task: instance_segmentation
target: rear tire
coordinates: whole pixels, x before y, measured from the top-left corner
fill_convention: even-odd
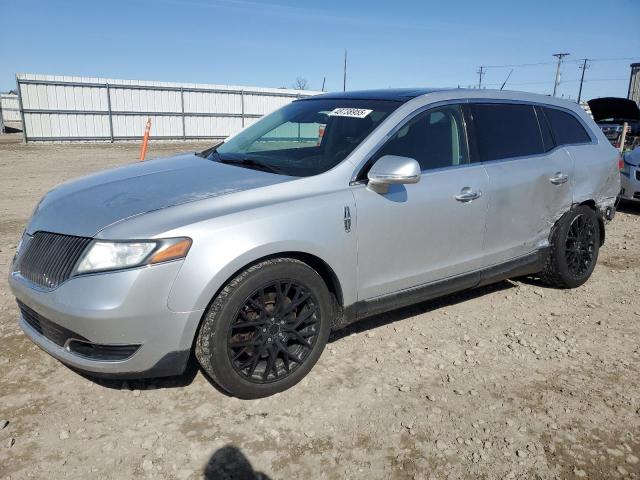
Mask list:
[[[557,288],[575,288],[585,283],[591,275],[595,267],[599,251],[601,235],[599,222],[596,213],[588,206],[582,205],[572,209],[560,218],[553,229],[550,241],[550,252],[543,270],[540,275],[544,283]]]
[[[264,261],[250,267],[239,274],[226,285],[214,300],[206,313],[196,342],[195,353],[202,368],[220,387],[232,395],[246,399],[266,397],[289,388],[297,383],[309,372],[320,356],[329,336],[333,313],[333,302],[327,286],[317,272],[300,260],[289,258],[277,258]]]

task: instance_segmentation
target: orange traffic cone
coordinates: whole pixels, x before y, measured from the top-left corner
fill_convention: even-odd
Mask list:
[[[140,157],[140,161],[144,161],[148,148],[148,144],[151,126],[151,118],[149,117],[146,124],[145,131],[141,148]]]

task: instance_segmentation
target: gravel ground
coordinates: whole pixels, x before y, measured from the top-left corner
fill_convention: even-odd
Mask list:
[[[18,312],[5,280],[20,232],[40,196],[59,182],[103,168],[135,161],[139,145],[22,145],[16,136],[0,136],[0,429],[0,478],[145,478],[176,479],[227,478],[222,474],[232,472],[239,478],[253,467],[258,478],[355,478],[379,479],[462,478],[640,478],[640,207],[625,206],[608,227],[606,243],[592,279],[578,290],[550,290],[529,279],[510,281],[377,316],[334,334],[323,356],[307,378],[291,390],[263,400],[243,401],[221,394],[194,366],[182,377],[128,382],[90,380],[64,367],[27,340],[17,325]],[[151,144],[151,157],[203,148],[203,144]]]

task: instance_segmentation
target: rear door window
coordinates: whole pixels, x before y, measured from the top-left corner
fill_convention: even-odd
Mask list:
[[[488,161],[540,154],[545,151],[537,120],[533,106],[529,105],[495,103],[497,104],[472,104],[471,109],[478,153],[481,161]]]
[[[587,143],[591,142],[591,138],[578,120],[573,115],[554,108],[543,107],[550,124],[557,144],[560,145]]]

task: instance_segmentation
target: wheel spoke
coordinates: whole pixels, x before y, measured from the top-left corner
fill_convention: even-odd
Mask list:
[[[314,306],[308,309],[304,312],[292,320],[287,326],[287,331],[295,330],[299,328],[301,324],[309,320],[315,320],[311,318],[313,314],[317,311],[317,306]]]
[[[310,293],[304,293],[304,294],[294,301],[289,305],[288,305],[286,309],[282,311],[281,315],[285,315],[292,312],[299,306],[309,299],[311,295]]]
[[[231,342],[229,343],[229,347],[234,348],[239,348],[251,346],[256,346],[261,344],[262,342],[260,338],[254,338],[252,339],[240,342]]]
[[[295,340],[302,345],[307,348],[312,348],[312,345],[298,332],[294,330],[291,333],[292,336],[295,337]]]
[[[287,364],[291,361],[296,362],[294,363],[300,364],[302,363],[302,359],[294,355],[293,355],[285,349],[280,349],[283,354],[283,359],[287,358],[286,359]]]
[[[259,327],[263,326],[266,322],[267,321],[263,319],[263,320],[252,321],[242,322],[237,322],[232,325],[231,326],[232,329],[244,328],[253,327]]]
[[[281,359],[282,357],[284,367],[286,372],[289,373],[290,371],[290,366],[289,357],[290,359],[289,353],[285,348],[278,346],[279,353],[282,353]]]
[[[260,358],[262,354],[263,348],[259,348],[254,351],[253,358],[250,364],[249,369],[247,373],[248,377],[251,377],[255,371],[256,368],[260,360]]]
[[[262,375],[262,380],[267,380],[270,373],[274,369],[277,357],[276,356],[277,354],[275,349],[272,345],[268,350],[268,356],[265,369]],[[276,369],[274,372],[277,379],[278,375],[277,370]]]

